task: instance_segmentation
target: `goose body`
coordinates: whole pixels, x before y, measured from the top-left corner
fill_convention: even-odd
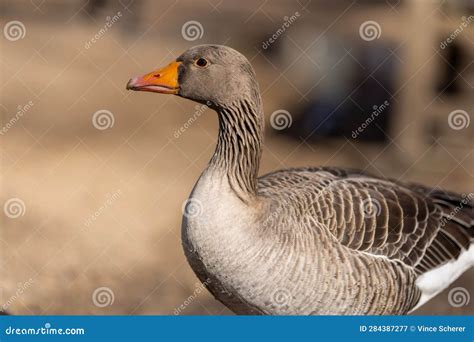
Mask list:
[[[395,314],[405,311],[416,303],[420,293],[414,288],[415,273],[402,263],[356,251],[341,245],[337,239],[313,213],[311,207],[292,204],[311,200],[306,187],[320,185],[322,190],[325,181],[332,178],[329,174],[299,170],[285,174],[295,180],[301,176],[300,183],[287,184],[283,192],[284,179],[272,174],[262,178],[259,183],[264,200],[245,206],[232,192],[224,176],[221,183],[206,173],[199,181],[190,197],[202,204],[202,214],[183,218],[183,244],[189,262],[201,280],[217,298],[237,313],[248,314],[280,314],[285,315],[304,314]],[[396,296],[399,290],[408,294],[404,300],[390,300]],[[394,277],[405,278],[404,282],[395,282]],[[273,181],[281,181],[280,186],[271,186]],[[373,305],[373,299],[378,302],[384,305]],[[233,294],[229,299],[229,292]]]
[[[169,66],[130,81],[126,88],[174,94],[207,104],[219,114],[219,134],[215,153],[193,189],[188,201],[198,207],[197,212],[183,215],[182,230],[183,247],[190,266],[213,295],[230,309],[239,314],[299,315],[323,314],[405,314],[424,303],[446,287],[474,263],[473,232],[474,210],[473,193],[463,196],[418,185],[378,178],[359,171],[325,167],[281,170],[257,178],[263,140],[263,110],[259,91],[253,70],[246,58],[231,48],[213,45],[204,45],[189,49]]]

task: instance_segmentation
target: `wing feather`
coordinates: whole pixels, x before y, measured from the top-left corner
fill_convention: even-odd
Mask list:
[[[378,178],[357,170],[323,167],[319,168],[302,168],[277,171],[259,178],[259,191],[262,196],[292,196],[294,200],[306,203],[305,214],[322,223],[340,244],[355,250],[400,261],[409,266],[413,267],[418,274],[425,272],[457,258],[463,250],[467,249],[472,242],[474,234],[474,204],[470,198],[467,201],[460,195],[411,183],[404,183],[393,180]]]

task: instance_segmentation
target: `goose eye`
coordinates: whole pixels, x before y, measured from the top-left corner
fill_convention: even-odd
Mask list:
[[[195,61],[195,65],[199,66],[200,67],[206,67],[208,65],[208,61],[204,58],[200,58]]]

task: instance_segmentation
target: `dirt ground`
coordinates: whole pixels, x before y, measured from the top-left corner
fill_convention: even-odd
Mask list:
[[[180,133],[176,134],[198,110],[194,103],[176,97],[145,93],[129,93],[124,88],[129,78],[167,63],[193,43],[164,37],[155,39],[120,36],[113,30],[87,50],[84,45],[98,29],[93,25],[61,25],[26,20],[27,38],[14,42],[2,40],[1,57],[2,80],[1,91],[3,122],[8,122],[15,114],[19,105],[34,103],[1,137],[2,205],[10,198],[19,198],[24,204],[22,215],[16,218],[2,216],[0,247],[1,253],[1,297],[8,311],[17,314],[232,314],[203,289],[184,258],[180,240],[181,207],[213,152],[217,130],[217,119],[213,112],[206,111]],[[413,160],[407,160],[396,147],[357,145],[348,140],[324,141],[312,145],[282,137],[267,129],[261,174],[280,168],[309,165],[332,165],[361,168],[377,174],[416,181],[461,192],[473,191],[472,150],[448,150],[434,148]],[[267,113],[283,107],[295,94],[284,77],[277,80],[278,71],[258,56],[254,61]],[[472,304],[458,308],[448,305],[448,289],[414,314],[473,314]],[[101,130],[93,126],[93,114],[100,110],[112,112],[114,126]],[[474,268],[450,287],[462,286],[474,295]],[[105,305],[98,304],[94,292],[104,288]],[[155,35],[160,25],[148,33]]]

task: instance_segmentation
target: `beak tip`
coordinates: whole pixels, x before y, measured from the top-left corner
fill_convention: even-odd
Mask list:
[[[134,83],[134,79],[130,79],[127,84],[126,87],[127,90],[133,90],[134,86],[133,87]]]

